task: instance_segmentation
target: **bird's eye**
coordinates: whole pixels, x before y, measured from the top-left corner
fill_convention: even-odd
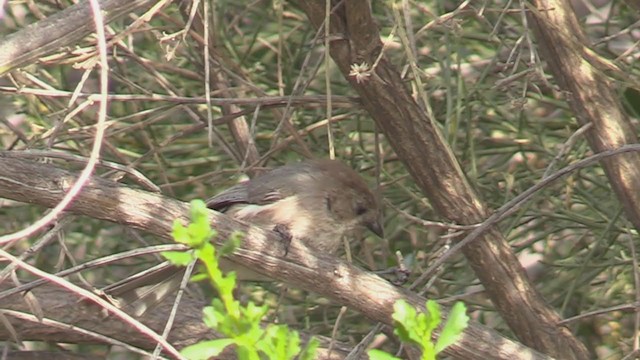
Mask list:
[[[364,214],[368,211],[366,207],[362,205],[357,205],[355,211],[357,213],[355,214],[359,216]]]

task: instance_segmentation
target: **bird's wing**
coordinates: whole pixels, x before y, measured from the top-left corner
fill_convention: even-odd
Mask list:
[[[326,161],[322,162],[307,161],[301,163],[283,166],[275,169],[261,176],[258,181],[247,181],[234,186],[208,199],[206,203],[209,208],[220,211],[224,211],[231,206],[238,204],[246,204],[265,205],[273,203],[287,197],[297,195],[308,190],[309,179],[313,178],[313,183],[319,186],[330,186],[324,171],[319,165],[326,164]],[[179,286],[185,271],[167,263],[163,263],[138,275],[129,278],[103,289],[107,294],[112,296],[122,304],[131,308],[137,314],[143,313],[163,299],[166,295],[174,292]],[[264,281],[268,278],[245,268],[238,269],[236,265],[221,263],[221,266],[236,270],[239,279],[258,281]]]
[[[285,192],[270,186],[269,182],[260,184],[260,186],[256,186],[250,181],[248,181],[234,186],[212,197],[206,201],[207,207],[219,211],[223,211],[233,205],[240,204],[250,204],[263,205],[275,202],[287,196]]]
[[[235,204],[244,203],[248,203],[249,199],[248,182],[244,182],[234,186],[208,199],[206,202],[207,207],[219,211],[223,211],[230,206]]]
[[[306,186],[310,177],[320,176],[321,172],[316,169],[315,163],[309,162],[303,162],[290,165],[282,166],[274,169],[254,179],[236,185],[222,192],[207,200],[207,206],[213,210],[223,211],[233,205],[238,204],[246,204],[265,205],[273,203],[289,196],[295,195],[306,190]]]
[[[295,164],[278,167],[263,175],[248,182],[247,187],[248,203],[252,204],[263,205],[270,204],[291,196],[299,195],[309,190],[308,187],[310,183],[317,183],[317,177],[321,175],[314,167],[307,163],[297,163]]]

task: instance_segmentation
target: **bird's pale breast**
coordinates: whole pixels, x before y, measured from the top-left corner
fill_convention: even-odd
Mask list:
[[[290,196],[283,199],[267,205],[242,204],[231,207],[226,213],[231,216],[268,230],[273,230],[276,225],[285,226],[291,235],[292,241],[301,242],[312,248],[326,252],[335,253],[340,246],[342,237],[346,230],[343,224],[339,224],[329,216],[324,206],[316,203],[311,210],[301,204],[298,196]]]

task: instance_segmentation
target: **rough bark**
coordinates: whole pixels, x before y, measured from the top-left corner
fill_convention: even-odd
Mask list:
[[[21,341],[45,341],[58,343],[93,344],[108,344],[119,345],[118,342],[149,351],[153,350],[156,344],[148,338],[113,316],[108,316],[93,304],[87,301],[79,301],[76,295],[54,285],[46,284],[30,291],[42,312],[42,319],[38,319],[31,315],[32,308],[23,298],[22,292],[1,299],[0,313],[11,322]],[[203,324],[201,312],[204,302],[194,297],[186,296],[182,300],[171,332],[168,339],[175,347],[179,349],[202,340],[220,337]],[[173,304],[173,299],[168,298],[153,310],[147,313],[139,320],[158,333],[162,332]],[[330,339],[322,338],[318,359],[343,359],[349,349],[344,344],[336,343],[330,355],[327,350]],[[6,327],[0,325],[0,339],[9,339],[13,336]],[[235,355],[230,351],[219,356],[218,359],[236,359]],[[61,359],[76,356],[80,359],[80,354],[65,353],[59,355]],[[24,352],[22,358],[37,359],[36,354]],[[10,289],[9,284],[0,285],[0,293]],[[9,359],[20,358],[18,354],[8,356]],[[89,335],[98,333],[101,337]]]
[[[638,143],[636,129],[623,109],[613,82],[607,73],[623,78],[627,75],[589,49],[587,41],[569,2],[564,0],[538,0],[533,2],[537,9],[528,12],[530,23],[536,35],[538,48],[562,91],[566,96],[570,107],[581,127],[590,123],[592,127],[585,132],[585,137],[595,153],[618,148],[624,145]],[[605,159],[601,163],[608,179],[618,199],[623,206],[626,216],[636,229],[640,230],[640,165],[640,153],[629,153],[624,155]]]
[[[467,181],[450,148],[435,125],[434,120],[429,118],[412,97],[397,69],[383,54],[379,59],[382,46],[378,29],[372,17],[368,0],[348,0],[340,3],[334,10],[330,19],[330,45],[331,56],[345,77],[360,96],[363,106],[378,125],[413,178],[438,213],[449,221],[461,224],[474,224],[483,221],[489,212]],[[497,230],[493,230],[463,248],[463,252],[500,314],[522,342],[552,356],[563,359],[590,359],[586,347],[566,328],[558,325],[560,317],[545,301],[529,281],[521,265],[503,236]],[[297,1],[314,26],[318,29],[325,21],[325,2],[320,0]],[[363,64],[376,65],[367,81],[358,82],[355,77],[349,75],[352,65]]]
[[[35,63],[38,58],[60,50],[75,43],[95,31],[95,26],[88,1],[82,1],[59,12],[45,19],[32,24],[0,41],[0,76],[16,68],[26,65]],[[150,7],[157,2],[153,0],[101,0],[100,5],[107,23],[137,10]]]
[[[376,275],[366,272],[335,257],[311,251],[297,243],[291,243],[284,258],[284,246],[277,235],[235,220],[210,210],[210,221],[220,235],[216,241],[221,243],[233,232],[239,230],[246,234],[239,249],[229,258],[270,277],[329,298],[360,312],[372,320],[392,325],[393,304],[400,299],[404,299],[415,306],[423,309],[426,300],[402,288],[394,286]],[[170,236],[173,219],[179,219],[186,222],[189,215],[189,205],[160,195],[134,189],[111,181],[95,178],[85,186],[80,194],[69,207],[68,211],[137,228],[171,242]],[[75,180],[76,175],[47,164],[40,164],[8,157],[6,153],[0,153],[0,197],[51,207],[59,201]],[[499,335],[494,331],[472,322],[460,341],[445,350],[451,356],[466,359],[517,359],[521,358],[542,359],[547,357]]]

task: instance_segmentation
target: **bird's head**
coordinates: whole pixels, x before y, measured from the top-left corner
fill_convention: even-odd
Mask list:
[[[347,231],[353,230],[360,227],[366,227],[375,234],[381,237],[383,236],[383,230],[380,207],[377,199],[371,191],[363,178],[354,170],[340,161],[330,160],[318,160],[317,166],[327,175],[323,176],[324,180],[322,186],[325,190],[325,203],[326,209],[337,224],[340,224]]]

